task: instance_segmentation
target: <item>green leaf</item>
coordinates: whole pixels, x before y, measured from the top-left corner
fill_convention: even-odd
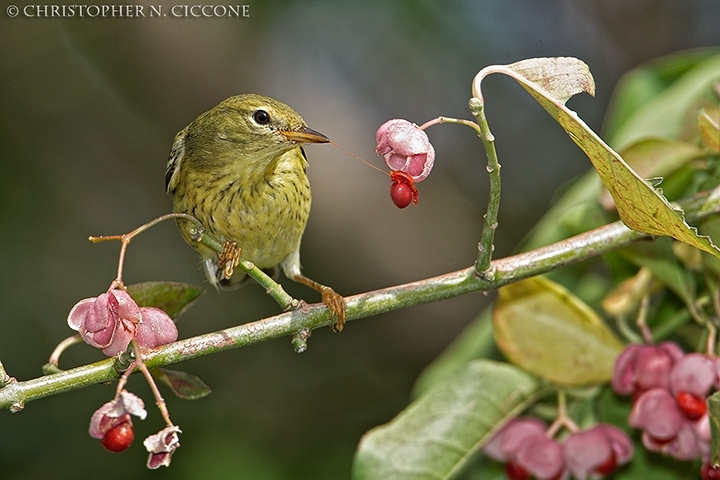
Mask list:
[[[671,239],[665,238],[659,238],[652,242],[642,242],[623,249],[618,253],[639,267],[646,267],[652,272],[653,276],[670,289],[687,304],[695,303],[696,283],[693,275],[677,258],[673,252]]]
[[[716,152],[720,152],[720,126],[717,118],[711,117],[709,113],[703,110],[699,113],[698,122],[703,142],[706,146]]]
[[[200,379],[196,376],[185,372],[172,370],[163,368],[158,368],[150,370],[154,377],[170,387],[174,394],[180,398],[187,400],[193,400],[205,397],[211,393],[210,388]]]
[[[633,70],[620,81],[614,95],[610,111],[610,120],[606,134],[609,141],[615,148],[621,150],[643,138],[660,136],[674,138],[679,137],[688,118],[694,118],[694,113],[688,117],[688,113],[697,107],[701,98],[711,92],[712,86],[720,80],[720,51],[716,48],[702,51],[688,51],[654,60]]]
[[[650,452],[641,444],[637,442],[634,449],[633,457],[630,463],[620,468],[609,477],[604,477],[614,480],[686,480],[700,478],[694,475],[695,468],[692,463],[686,462],[681,462],[671,457]]]
[[[508,364],[484,360],[475,360],[454,374],[434,386],[415,401],[389,423],[373,429],[363,436],[354,460],[352,472],[354,480],[433,480],[450,478],[458,473],[467,462],[508,418],[516,415],[526,407],[540,388],[538,381],[525,372]]]
[[[669,236],[719,257],[720,251],[707,237],[698,235],[697,230],[685,223],[682,212],[674,208],[669,202],[628,166],[626,162],[577,116],[564,105],[569,94],[583,92],[594,93],[594,83],[585,64],[577,59],[532,59],[505,66],[486,67],[478,73],[473,83],[473,94],[481,99],[480,86],[483,77],[490,73],[503,73],[517,80],[563,128],[577,145],[585,152],[612,196],[621,219],[630,228],[639,232],[654,235]],[[558,79],[546,73],[559,64]]]
[[[526,370],[556,383],[564,385],[580,385],[610,381],[615,360],[623,346],[601,319],[593,310],[560,285],[541,277],[534,277],[502,287],[493,311],[493,323],[495,339],[499,349],[515,364]]]
[[[711,216],[702,222],[701,227],[705,233],[715,240],[720,239],[720,217],[716,216]],[[702,258],[704,267],[708,272],[708,273],[717,277],[720,277],[720,259],[713,256],[703,254]]]
[[[710,452],[711,456],[710,461],[712,465],[718,465],[720,462],[720,392],[715,392],[707,400],[711,431],[711,450]]]
[[[146,282],[127,286],[128,293],[140,307],[156,307],[166,312],[170,317],[174,319],[184,311],[205,290],[200,287],[189,284],[177,282]]]

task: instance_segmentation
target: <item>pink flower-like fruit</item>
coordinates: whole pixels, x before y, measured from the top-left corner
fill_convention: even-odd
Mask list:
[[[718,382],[716,362],[704,355],[696,353],[677,356],[679,349],[675,344],[661,344],[657,346],[631,346],[617,359],[613,384],[618,393],[633,393],[635,397],[628,421],[629,425],[643,430],[642,440],[645,447],[649,450],[666,454],[681,460],[708,459],[710,447],[710,431],[706,400],[710,391]],[[642,387],[653,386],[647,390]]]
[[[68,316],[68,325],[74,330],[78,331],[83,340],[90,345],[101,349],[106,356],[113,356],[126,350],[131,340],[135,337],[139,347],[154,347],[176,341],[178,333],[176,326],[170,317],[160,309],[149,307],[140,308],[125,290],[113,289],[96,297],[88,298],[80,301],[72,308]]]
[[[91,419],[89,433],[94,438],[101,439],[101,444],[106,450],[118,453],[127,449],[131,444],[134,438],[134,428],[132,423],[131,414],[143,419],[147,416],[142,399],[123,389],[116,399],[105,404],[95,411]]]
[[[139,346],[150,348],[159,346],[174,342],[178,336],[177,328],[174,322],[163,310],[153,307],[141,307],[142,323],[137,326],[136,339]]]
[[[146,438],[143,443],[149,453],[147,464],[148,469],[156,469],[162,466],[170,466],[171,458],[176,449],[180,446],[178,433],[181,433],[179,427],[173,425],[166,428],[157,433]]]
[[[561,446],[554,440],[546,436],[546,428],[543,422],[534,418],[524,418],[511,421],[498,432],[483,449],[484,453],[494,459],[506,463],[505,473],[512,480],[528,479],[532,476],[539,480],[561,479],[567,477]]]
[[[406,120],[394,119],[383,124],[376,133],[376,153],[384,157],[385,162],[390,169],[392,182],[390,192],[391,199],[398,208],[404,208],[413,203],[418,204],[418,192],[414,184],[422,181],[429,175],[434,163],[435,152],[425,132],[416,125]]]
[[[579,480],[584,480],[589,477],[594,477],[608,475],[616,470],[620,466],[629,462],[633,455],[633,444],[631,439],[621,430],[611,425],[605,424],[599,424],[589,429],[571,434],[563,444],[564,459],[573,477]]]
[[[656,387],[668,388],[670,381],[670,371],[674,364],[683,357],[684,353],[678,345],[672,342],[665,342],[657,345],[640,345],[634,344],[627,347],[616,360],[612,381],[613,388],[618,394],[626,395],[639,393]]]
[[[393,171],[402,171],[411,176],[414,182],[421,182],[429,175],[434,163],[435,155],[434,149],[430,143],[426,133],[416,125],[404,119],[392,119],[381,125],[376,134],[376,154],[383,156],[388,167]]]
[[[99,296],[82,300],[71,309],[68,318],[68,325],[74,330],[78,331],[85,342],[102,350],[105,355],[112,356],[125,350],[135,333],[135,328],[142,320],[141,310],[127,292],[120,290],[111,290]]]
[[[676,362],[670,372],[670,387],[673,393],[677,395],[682,392],[686,392],[703,399],[707,397],[710,390],[717,381],[717,373],[714,362],[708,356],[697,353],[691,353],[686,355]]]

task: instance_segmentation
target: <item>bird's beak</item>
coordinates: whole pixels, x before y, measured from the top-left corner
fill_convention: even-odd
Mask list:
[[[330,139],[321,133],[318,132],[307,127],[304,127],[298,130],[286,131],[279,131],[288,140],[300,143],[326,143],[330,142]]]

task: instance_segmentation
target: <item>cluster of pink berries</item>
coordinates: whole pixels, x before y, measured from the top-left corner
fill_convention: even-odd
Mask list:
[[[616,361],[612,383],[614,390],[620,395],[632,395],[633,407],[628,420],[629,425],[643,430],[642,443],[648,450],[663,453],[681,460],[691,460],[702,458],[705,464],[709,459],[711,434],[706,399],[711,389],[718,388],[720,381],[718,374],[719,361],[698,353],[685,354],[676,343],[667,342],[654,345],[629,345]]]
[[[648,450],[665,454],[680,460],[702,459],[703,465],[700,473],[703,480],[720,480],[720,470],[709,465],[711,445],[710,423],[706,399],[712,390],[720,388],[720,358],[696,353],[687,354],[674,342],[665,342],[655,345],[630,345],[618,356],[613,373],[612,386],[619,395],[631,395],[633,405],[628,420],[629,426],[642,429],[642,443]],[[505,473],[510,480],[565,480],[571,476],[580,480],[608,475],[632,458],[634,444],[626,434],[614,426],[601,424],[584,431],[573,432],[561,443],[555,440],[542,421],[534,418],[524,418],[511,421],[493,437],[483,450],[489,457],[505,463]]]
[[[575,479],[598,478],[611,473],[631,459],[633,454],[633,441],[621,430],[609,424],[599,424],[589,429],[572,433],[561,443],[548,434],[546,425],[538,418],[520,418],[512,421],[502,428],[483,449],[484,453],[494,459],[505,463],[505,474],[511,480],[526,480],[532,477],[539,480],[566,480],[571,474]]]

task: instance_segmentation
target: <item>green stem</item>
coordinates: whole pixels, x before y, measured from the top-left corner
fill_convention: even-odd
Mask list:
[[[193,222],[199,227],[196,228],[202,228],[202,224],[193,216],[183,213],[171,213],[159,217],[148,222],[142,225],[131,232],[126,234],[103,236],[89,236],[89,241],[96,243],[106,241],[116,240],[121,241],[121,248],[118,263],[117,277],[112,283],[109,289],[118,288],[124,288],[124,284],[122,278],[125,257],[130,241],[136,236],[150,228],[166,220],[176,218],[184,218]],[[47,367],[52,368],[52,362]]]
[[[346,297],[347,321],[363,318],[417,305],[429,303],[477,291],[489,291],[510,283],[593,258],[649,237],[631,230],[619,221],[538,249],[493,261],[491,266],[494,276],[490,280],[477,275],[474,266],[428,279]],[[142,357],[148,368],[154,368],[294,334],[303,329],[310,331],[320,327],[333,325],[336,321],[325,305],[315,304],[272,317],[179,341],[153,349],[143,350]],[[8,408],[13,412],[21,410],[27,402],[94,384],[111,381],[120,377],[114,365],[116,360],[111,358],[92,364],[30,380],[19,382],[9,377],[0,366],[0,377],[8,378],[7,383],[0,391],[0,408]],[[712,197],[706,192],[680,203],[689,221],[695,221],[720,212],[720,196]]]
[[[475,270],[477,274],[487,280],[492,280],[493,272],[491,265],[492,255],[494,248],[494,237],[498,224],[497,220],[498,216],[501,189],[500,172],[501,165],[499,163],[494,142],[494,137],[490,131],[485,114],[483,101],[478,98],[473,98],[468,102],[471,113],[476,117],[480,130],[479,134],[484,146],[488,162],[486,169],[489,174],[490,187],[489,198],[478,248],[478,254],[475,266]]]
[[[2,363],[1,361],[0,363],[0,388],[1,388],[10,383],[14,380],[9,376],[6,372]]]
[[[269,276],[251,262],[241,257],[239,263],[240,269],[264,287],[266,291],[278,304],[285,311],[299,306],[300,302],[285,292],[282,286],[276,282]],[[210,234],[195,225],[191,225],[188,230],[192,238],[219,253],[223,252],[223,243]]]
[[[69,337],[59,343],[51,354],[48,364],[44,365],[43,372],[46,374],[51,373],[55,373],[60,370],[57,368],[61,354],[69,347],[75,344],[83,342],[82,338],[80,334],[76,334]]]
[[[632,330],[625,316],[622,315],[616,318],[616,325],[618,330],[623,338],[629,343],[643,343],[643,337]]]

